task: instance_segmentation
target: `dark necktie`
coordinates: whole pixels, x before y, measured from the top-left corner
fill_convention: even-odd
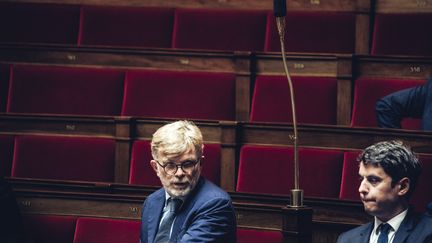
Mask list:
[[[377,243],[388,243],[388,233],[392,227],[388,224],[386,223],[384,223],[379,226],[380,229],[379,230],[380,232]]]
[[[169,198],[167,204],[168,208],[168,212],[161,223],[159,228],[154,242],[157,243],[164,243],[169,241],[170,237],[170,232],[172,224],[176,216],[176,213],[180,207],[182,202],[180,199],[173,199]]]

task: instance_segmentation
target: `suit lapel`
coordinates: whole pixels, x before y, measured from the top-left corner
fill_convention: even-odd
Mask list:
[[[149,208],[148,229],[148,241],[149,243],[153,243],[156,234],[159,226],[159,222],[162,214],[162,210],[164,206],[165,202],[165,192],[164,190],[160,190],[158,194],[155,197],[150,203],[149,201]]]
[[[393,243],[400,243],[404,242],[414,228],[414,227],[416,223],[415,216],[412,210],[410,208],[405,218],[402,222],[400,226],[395,235],[395,237]]]
[[[366,243],[368,243],[370,238],[370,235],[372,232],[374,224],[375,223],[371,222],[367,224],[366,223],[364,230],[360,231],[360,233],[358,239],[353,239],[353,242]]]

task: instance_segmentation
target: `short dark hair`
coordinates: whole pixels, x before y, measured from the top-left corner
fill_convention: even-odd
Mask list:
[[[408,199],[415,190],[416,183],[421,172],[421,166],[418,158],[408,146],[404,145],[402,141],[396,140],[388,141],[379,142],[368,147],[358,156],[358,161],[366,165],[370,164],[370,165],[382,167],[386,174],[388,174],[392,179],[392,187],[395,186],[398,181],[405,177],[409,178],[410,182],[410,187],[407,194]]]

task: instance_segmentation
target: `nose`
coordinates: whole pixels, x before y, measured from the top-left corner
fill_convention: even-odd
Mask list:
[[[176,177],[180,177],[184,176],[185,173],[184,172],[182,168],[180,167],[178,167],[176,172],[175,175]]]
[[[367,193],[367,188],[368,190],[367,185],[367,181],[366,183],[365,179],[364,179],[360,181],[360,184],[358,189],[359,193],[363,194]]]

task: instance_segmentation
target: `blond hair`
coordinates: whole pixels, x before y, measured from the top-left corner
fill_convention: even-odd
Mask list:
[[[182,121],[178,121],[167,124],[159,128],[153,135],[151,143],[151,148],[153,159],[158,160],[160,155],[166,157],[170,158],[174,158],[188,151],[192,148],[194,148],[198,159],[201,158],[203,151],[203,139],[202,134],[200,130],[193,122],[184,120]]]

